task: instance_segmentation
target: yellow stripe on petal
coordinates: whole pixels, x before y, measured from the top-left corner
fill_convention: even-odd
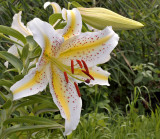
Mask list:
[[[61,43],[58,39],[60,38],[56,37],[54,38],[53,41],[48,38],[49,37],[45,35],[43,36],[44,40],[44,50],[43,55],[44,55],[50,58],[53,57],[55,57],[60,46]]]
[[[96,72],[92,70],[89,71],[90,73],[95,79],[104,80],[108,81],[108,77],[107,76],[103,76],[105,75],[100,72]]]
[[[117,34],[112,30],[112,27],[107,27],[107,28],[101,31],[94,32],[90,32],[82,33],[79,35],[71,38],[67,40],[61,45],[59,53],[59,57],[58,57],[60,62],[63,63],[68,66],[70,65],[70,61],[72,60],[76,61],[77,60],[84,60],[87,64],[88,67],[90,67],[107,62],[110,58],[110,54],[113,49],[115,48],[118,43],[119,38]]]
[[[80,14],[78,10],[75,8],[71,10],[67,10],[63,8],[62,13],[62,15],[63,19],[67,21],[67,24],[63,30],[63,36],[65,40],[66,40],[72,37],[80,34],[81,33],[82,23],[82,19]]]
[[[56,4],[51,3],[51,5],[54,11],[54,13],[59,13],[59,12],[56,6],[54,5]]]
[[[68,49],[60,54],[59,57],[64,57],[70,55],[70,56],[74,55],[79,51],[85,51],[86,50],[87,52],[88,49],[92,49],[100,46],[106,43],[112,36],[113,35],[110,35],[106,36],[100,39],[93,42],[87,43],[82,45],[81,42],[78,43],[76,47],[71,47],[73,48]]]
[[[66,88],[65,88],[63,83],[67,83],[63,81],[64,80],[60,78],[58,73],[57,72],[56,68],[52,66],[51,65],[52,69],[52,86],[53,86],[56,97],[57,98],[59,103],[65,114],[67,118],[67,120],[70,120],[70,112],[68,104],[66,97]]]
[[[23,84],[19,87],[14,90],[13,93],[14,94],[20,93],[21,92],[27,89],[32,89],[33,86],[39,83],[43,80],[43,74],[45,71],[44,72],[46,64],[49,62],[49,58],[46,56],[50,56],[52,54],[51,51],[52,53],[51,48],[50,41],[47,36],[44,35],[43,38],[44,36],[44,49],[42,49],[42,53],[39,61],[38,67],[42,67],[42,68],[39,72],[37,67],[37,71],[34,72],[36,73],[32,76],[31,76],[30,80],[29,80]]]
[[[25,83],[21,86],[13,91],[13,94],[16,94],[25,90],[31,88],[38,83],[40,83],[42,80],[43,75],[44,71],[44,69],[40,70],[42,71],[36,71],[35,75],[32,77],[34,78],[32,78]]]
[[[49,56],[50,54],[51,56],[51,46],[50,41],[47,36],[44,35],[44,41],[45,47],[44,45],[45,50],[44,48],[44,54]]]
[[[81,99],[78,94],[74,84],[73,83],[69,77],[69,79],[67,83],[63,70],[62,72],[56,65],[50,64],[47,69],[48,70],[47,75],[49,82],[50,91],[52,95],[54,101],[58,108],[59,108],[61,116],[65,119],[65,133],[63,134],[67,135],[70,134],[72,130],[76,130],[75,129],[79,123],[81,110],[82,104]]]
[[[99,67],[95,66],[96,67],[93,67],[89,69],[90,73],[94,78],[94,80],[91,80],[90,84],[94,85],[97,84],[101,85],[105,85],[109,86],[108,79],[108,78],[110,74],[110,73],[106,71]]]
[[[76,75],[75,75],[76,77],[85,81],[85,80],[90,79],[89,85],[90,84],[94,85],[96,84],[103,85],[108,85],[109,87],[108,78],[110,74],[110,73],[106,71],[99,67],[95,66],[90,68],[89,67],[89,71],[90,75],[95,79],[93,81],[92,78],[91,80],[89,76],[85,75],[82,71],[80,73],[80,70],[76,69],[75,71]]]
[[[70,25],[67,30],[64,34],[63,36],[65,40],[71,37],[71,35],[72,37],[75,29],[76,19],[75,13],[72,11],[70,11],[70,15],[69,15],[71,18],[70,22],[69,20],[67,21],[71,23],[70,24]]]

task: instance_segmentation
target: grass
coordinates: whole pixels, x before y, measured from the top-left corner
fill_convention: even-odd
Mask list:
[[[91,139],[91,138],[95,139],[99,138],[106,139],[134,139],[147,139],[156,138],[158,139],[160,136],[160,132],[159,134],[160,129],[159,127],[160,117],[159,108],[157,111],[150,116],[138,115],[132,119],[132,115],[128,116],[121,115],[121,114],[118,110],[117,114],[116,111],[110,115],[104,115],[104,113],[93,113],[84,115],[81,119],[81,122],[76,131],[75,130],[71,136],[67,138],[86,139]]]

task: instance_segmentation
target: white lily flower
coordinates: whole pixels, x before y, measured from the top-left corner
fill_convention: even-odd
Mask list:
[[[26,37],[27,36],[32,35],[32,32],[25,26],[23,22],[21,22],[21,16],[22,12],[20,10],[20,12],[14,15],[13,17],[13,21],[11,27],[12,28],[18,31],[23,35]],[[18,57],[19,57],[19,56],[17,48],[21,51],[22,49],[22,47],[16,44],[12,45],[8,50],[8,52]],[[15,38],[10,36],[11,39],[15,41],[17,41],[21,44],[24,44],[20,41],[19,41]],[[4,64],[8,69],[8,62],[7,60]]]
[[[34,40],[38,43],[42,50],[42,52],[35,69],[27,75],[22,79],[14,84],[10,89],[12,91],[14,100],[20,99],[20,98],[36,94],[41,91],[45,89],[48,83],[54,102],[60,110],[61,115],[65,120],[65,130],[64,134],[68,135],[74,130],[75,130],[79,122],[82,104],[81,95],[77,83],[84,82],[89,85],[92,84],[109,85],[108,80],[109,73],[100,68],[95,65],[100,64],[107,62],[110,58],[111,51],[115,48],[118,43],[119,38],[117,34],[113,31],[111,27],[108,27],[101,31],[95,32],[91,32],[81,33],[82,25],[82,21],[81,16],[78,10],[75,8],[61,13],[67,18],[67,24],[63,30],[63,34],[60,34],[48,23],[36,18],[29,22],[28,25],[29,29],[32,31]]]

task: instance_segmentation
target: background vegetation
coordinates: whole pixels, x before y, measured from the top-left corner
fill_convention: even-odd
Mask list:
[[[102,68],[110,72],[111,76],[109,80],[111,86],[97,86],[89,87],[83,84],[79,85],[82,96],[83,106],[80,123],[77,129],[72,134],[67,137],[63,137],[63,130],[62,126],[64,122],[59,113],[57,108],[54,104],[48,89],[37,95],[28,97],[17,101],[12,102],[12,96],[9,87],[15,82],[23,77],[25,75],[19,75],[10,64],[8,70],[4,65],[5,60],[0,59],[0,138],[19,139],[23,138],[30,139],[30,138],[37,139],[67,138],[70,139],[108,139],[112,138],[119,139],[129,139],[133,138],[142,139],[160,138],[160,110],[159,106],[160,94],[160,31],[160,0],[92,0],[75,0],[85,7],[90,7],[94,6],[107,8],[126,17],[139,21],[146,26],[142,29],[126,31],[117,31],[120,37],[120,42],[112,54],[111,60],[105,64],[101,65]],[[47,1],[43,0],[0,0],[0,25],[11,26],[13,15],[19,11],[23,11],[22,20],[25,24],[36,16],[43,20],[48,21],[49,16],[52,14],[52,8],[48,6],[47,10],[43,10],[43,4]],[[7,51],[11,43],[4,39],[0,39],[0,51]],[[73,1],[61,0],[55,0],[63,7],[68,7],[67,3]]]

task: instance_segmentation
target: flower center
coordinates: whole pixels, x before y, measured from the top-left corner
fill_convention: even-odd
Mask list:
[[[64,74],[67,84],[68,82],[68,75],[72,76],[71,77],[83,82],[89,83],[90,80],[94,80],[94,77],[89,73],[89,69],[85,61],[83,60],[76,60],[76,64],[75,65],[73,60],[71,60],[71,64],[72,65],[68,66],[60,62],[57,58],[51,57],[47,55],[45,55],[51,63],[55,64]],[[86,80],[81,79],[76,76],[80,76],[79,75],[84,77],[88,76],[86,77],[89,77],[89,79],[87,78]],[[80,67],[78,68],[77,68],[77,64]],[[76,68],[73,67],[75,67],[76,65]],[[85,74],[86,76],[83,75]]]
[[[64,74],[65,79],[68,84],[70,79],[71,82],[72,82],[71,77],[82,82],[90,83],[90,80],[94,80],[94,77],[90,74],[89,69],[85,61],[83,60],[77,60],[79,59],[75,60],[77,61],[71,60],[71,64],[72,65],[68,66],[60,62],[57,58],[51,57],[46,54],[45,56],[46,56],[48,60],[59,68]],[[80,92],[78,88],[78,84],[77,86],[76,82],[73,83],[74,84],[77,91],[79,98],[80,96]],[[87,79],[83,79],[79,77],[83,77]],[[75,67],[76,65],[76,69]],[[74,64],[75,63],[77,64]]]

